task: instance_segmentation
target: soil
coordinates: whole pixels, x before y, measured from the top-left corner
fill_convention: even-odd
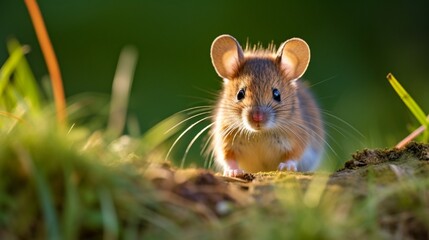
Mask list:
[[[397,189],[390,197],[386,198],[375,197],[378,199],[377,216],[378,227],[389,236],[399,236],[405,239],[425,239],[429,236],[428,223],[420,215],[428,211],[429,197],[426,190],[411,190],[417,188],[397,188],[410,185],[403,184],[413,180],[424,179],[429,175],[429,145],[413,142],[400,149],[366,149],[359,151],[352,155],[352,159],[346,162],[343,168],[333,173],[309,173],[287,172],[263,172],[252,174],[245,174],[236,178],[226,177],[205,169],[177,169],[167,164],[151,167],[147,172],[146,176],[150,178],[154,184],[168,204],[188,209],[208,219],[218,219],[229,215],[237,209],[244,208],[256,204],[273,208],[277,202],[277,190],[283,188],[287,191],[291,186],[301,188],[301,192],[321,190],[320,195],[325,188],[325,194],[334,193],[352,201],[360,203],[371,201],[380,189]],[[321,185],[311,188],[315,178],[319,178],[323,180]],[[404,199],[408,199],[412,205],[404,204]]]
[[[306,189],[313,178],[314,173],[280,172],[262,172],[253,174],[247,173],[236,178],[226,177],[205,169],[177,169],[168,164],[163,164],[149,168],[147,175],[159,190],[174,195],[173,199],[182,201],[182,204],[191,203],[197,203],[208,211],[217,216],[228,214],[228,203],[237,206],[243,206],[258,201],[265,204],[276,199],[272,192],[273,186],[293,180],[299,183],[302,188]],[[429,175],[429,145],[412,142],[400,149],[365,149],[352,155],[352,159],[346,162],[343,168],[333,173],[318,173],[328,177],[327,187],[339,187],[347,191],[352,191],[359,196],[367,194],[367,175],[383,176],[376,184],[387,184],[402,178],[419,175]]]

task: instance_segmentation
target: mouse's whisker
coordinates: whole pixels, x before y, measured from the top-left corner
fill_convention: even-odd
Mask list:
[[[183,113],[196,110],[200,110],[201,109],[206,110],[213,109],[213,106],[209,105],[201,105],[203,106],[199,106],[191,107],[180,111],[177,113]]]
[[[358,130],[349,123],[341,118],[332,114],[325,110],[320,110],[322,114],[327,116],[338,121],[354,131],[357,134],[361,137],[364,137],[364,135]]]
[[[235,131],[235,132],[232,142],[234,142],[235,137],[239,131],[239,125],[237,124],[232,124],[222,133],[223,135],[223,141],[226,141],[227,138]]]
[[[187,118],[181,121],[170,128],[165,132],[167,133],[171,131],[179,126],[184,123],[190,120],[199,116],[204,115],[211,114],[209,113],[211,112],[208,111],[204,112],[198,113]]]
[[[191,147],[194,143],[201,135],[203,133],[209,129],[215,123],[212,123],[205,127],[197,133],[188,145],[183,156],[181,161],[181,165],[179,165],[183,168],[185,160]]]
[[[173,143],[166,155],[166,161],[171,153],[171,152],[180,139],[189,131],[195,126],[200,123],[211,118],[211,116],[207,117],[205,117],[199,120],[192,124],[181,133],[176,139]]]
[[[243,130],[243,128],[237,128],[239,129],[235,131],[232,141],[232,145],[234,145],[236,138],[238,135],[242,134]]]
[[[214,133],[213,131],[209,131],[209,133],[210,133],[208,137],[205,141],[205,142],[200,152],[201,155],[207,155],[207,153],[211,151],[210,143],[213,141]],[[214,125],[214,121],[211,125],[212,126]]]
[[[338,156],[337,152],[336,152],[332,146],[328,141],[326,138],[330,139],[332,141],[337,145],[339,145],[338,141],[328,132],[324,132],[324,134],[319,134],[317,131],[311,130],[311,133],[313,133],[313,135],[317,137],[318,140],[322,142],[325,146],[327,146],[330,151],[335,155],[333,156]],[[310,124],[314,127],[320,131],[321,127],[315,126],[313,125],[315,124]]]
[[[343,137],[349,139],[353,139],[353,141],[359,142],[362,146],[364,145],[362,142],[362,138],[364,138],[364,135],[358,130],[349,123],[339,117],[332,114],[327,111],[321,110],[321,112],[325,117],[326,115],[325,120],[324,122],[325,126],[339,134]]]
[[[300,145],[305,145],[306,143],[306,141],[302,135],[297,131],[296,130],[294,126],[297,124],[295,123],[288,123],[287,125],[281,126],[283,132],[287,132],[289,136],[290,135],[292,135],[302,144]]]
[[[213,112],[213,110],[214,109],[210,108],[206,107],[208,108],[193,109],[185,112],[184,113],[188,115],[192,115],[197,114],[203,112]]]
[[[291,122],[291,125],[300,127],[302,130],[306,131],[309,135],[313,135],[315,137],[325,145],[326,145],[331,152],[336,156],[338,156],[337,152],[334,149],[328,142],[326,139],[325,135],[329,137],[328,138],[332,140],[336,143],[336,140],[328,133],[324,133],[324,135],[319,134],[318,132],[310,128],[306,128],[295,122]],[[307,124],[318,130],[323,130],[323,128],[314,123],[316,121],[309,121]]]

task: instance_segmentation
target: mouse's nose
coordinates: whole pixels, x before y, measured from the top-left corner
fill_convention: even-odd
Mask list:
[[[272,127],[273,114],[272,113],[268,107],[260,106],[256,106],[249,109],[246,109],[243,113],[244,123],[247,129],[248,129],[252,131],[259,131],[268,128]]]
[[[266,113],[262,111],[259,109],[254,109],[256,110],[252,111],[251,116],[253,122],[258,123],[262,123],[266,121]]]

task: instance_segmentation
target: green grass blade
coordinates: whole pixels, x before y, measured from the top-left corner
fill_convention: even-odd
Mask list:
[[[110,112],[107,130],[108,133],[114,137],[119,137],[123,132],[125,126],[127,115],[127,111],[128,103],[136,65],[137,64],[138,52],[134,47],[128,46],[121,51],[116,72],[115,75],[112,86],[112,95],[110,105]]]
[[[18,95],[16,92],[15,88],[11,87],[6,87],[3,91],[2,98],[6,99],[5,100],[5,104],[4,106],[7,111],[12,112],[14,111],[17,105],[18,99]]]
[[[54,240],[61,239],[60,229],[59,228],[57,215],[51,191],[48,183],[45,177],[42,173],[34,163],[30,153],[25,150],[22,146],[16,145],[15,149],[18,156],[25,166],[29,166],[33,175],[35,182],[36,191],[39,198],[39,201],[43,216],[46,223],[47,239]]]
[[[14,83],[17,89],[17,91],[21,93],[25,98],[28,105],[30,106],[31,110],[40,110],[41,102],[40,90],[38,87],[36,79],[33,74],[25,57],[23,57],[17,62],[16,69],[14,73]],[[10,54],[11,54],[18,49],[23,49],[23,46],[15,39],[10,39],[7,43],[7,47]]]
[[[110,192],[107,188],[103,187],[102,187],[98,190],[99,200],[100,198],[101,213],[103,222],[104,232],[104,239],[116,239],[118,238],[119,230],[119,223],[115,207],[113,198]]]
[[[65,192],[66,194],[65,207],[63,215],[63,225],[64,239],[67,240],[77,239],[78,233],[80,229],[79,215],[80,213],[79,205],[78,190],[76,185],[76,181],[73,176],[73,171],[71,162],[65,160],[63,165],[64,169]]]
[[[40,199],[44,217],[46,220],[46,226],[48,234],[48,238],[53,240],[60,239],[60,232],[54,203],[52,198],[52,194],[50,190],[47,182],[45,178],[35,169],[34,175],[35,173],[35,177],[37,188],[38,194]]]
[[[424,126],[428,129],[429,123],[426,118],[426,114],[424,112],[414,100],[401,85],[394,76],[390,73],[386,76],[392,86],[399,96],[419,122],[420,124]]]
[[[11,54],[4,64],[0,69],[0,96],[1,96],[9,81],[9,78],[16,68],[19,62],[22,58],[27,50],[22,48],[16,48]]]

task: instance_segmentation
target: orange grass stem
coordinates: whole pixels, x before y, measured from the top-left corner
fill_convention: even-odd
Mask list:
[[[67,120],[66,111],[66,103],[63,86],[61,75],[57,59],[50,40],[44,23],[43,18],[36,0],[24,0],[30,15],[37,37],[43,54],[47,65],[50,76],[53,91],[56,110],[57,115],[57,119],[60,124],[65,124]]]
[[[412,141],[419,135],[424,131],[426,130],[426,127],[423,125],[421,126],[415,130],[405,138],[398,143],[395,147],[396,148],[402,148],[406,146],[406,145]]]

